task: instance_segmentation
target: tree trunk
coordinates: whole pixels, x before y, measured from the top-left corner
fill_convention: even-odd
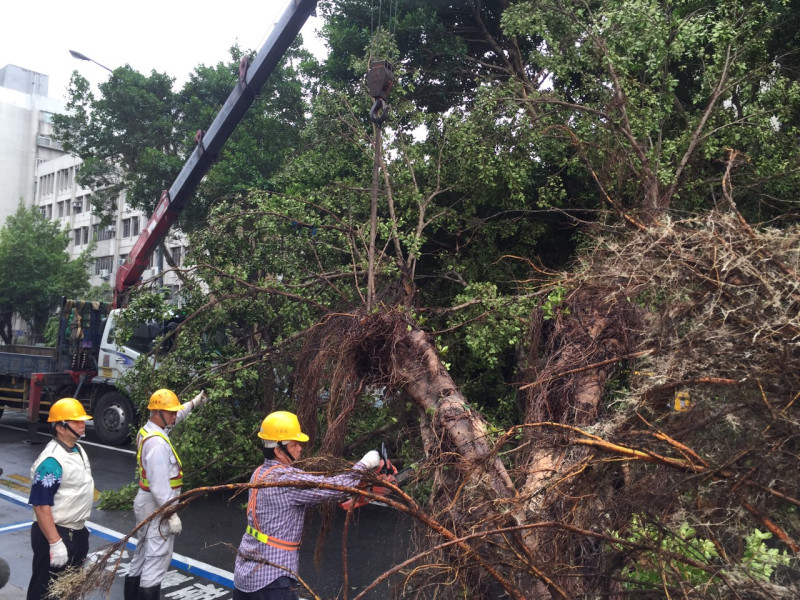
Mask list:
[[[489,475],[492,489],[500,497],[510,498],[516,495],[513,484],[505,468],[497,456],[493,454],[488,439],[485,421],[469,407],[439,358],[434,345],[422,330],[414,328],[397,345],[394,355],[395,372],[404,382],[404,390],[415,403],[427,414],[431,415],[431,425],[437,438],[441,439],[443,433],[447,435],[453,450],[460,456],[460,470],[467,475],[480,463]]]

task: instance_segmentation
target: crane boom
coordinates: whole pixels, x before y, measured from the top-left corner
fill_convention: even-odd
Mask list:
[[[125,261],[118,269],[114,291],[113,307],[117,308],[123,305],[128,291],[139,282],[153,252],[163,240],[171,227],[193,195],[197,187],[252,104],[255,98],[294,40],[310,15],[314,13],[318,0],[289,0],[289,4],[281,15],[267,40],[250,65],[244,56],[239,67],[239,80],[223,106],[206,132],[199,131],[196,139],[197,145],[170,188],[163,191],[154,212]]]

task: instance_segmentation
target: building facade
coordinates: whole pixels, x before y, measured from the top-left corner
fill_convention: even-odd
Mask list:
[[[74,259],[89,247],[91,242],[96,242],[89,274],[90,285],[97,286],[108,284],[112,289],[119,266],[126,258],[150,217],[127,206],[124,193],[118,198],[113,223],[110,227],[101,227],[99,218],[93,211],[91,203],[92,190],[79,187],[75,177],[83,161],[66,153],[52,137],[52,116],[66,110],[63,102],[48,97],[48,76],[13,65],[8,65],[0,69],[0,187],[0,227],[7,217],[16,211],[20,201],[27,207],[37,206],[47,218],[59,221],[62,227],[70,232],[69,255]],[[158,250],[150,259],[150,266],[143,275],[143,281],[152,280],[168,289],[175,301],[179,303],[180,279],[173,273],[164,271],[168,263]],[[168,237],[165,244],[175,264],[181,266],[186,250],[185,237],[175,230]]]
[[[0,175],[0,225],[5,222],[6,217],[15,212],[20,201],[31,208],[36,192],[36,165],[64,155],[60,145],[52,139],[52,116],[64,111],[64,102],[48,97],[48,76],[13,65],[7,65],[0,69]]]
[[[89,273],[91,285],[100,286],[106,283],[113,287],[118,268],[126,259],[150,217],[140,211],[131,209],[126,203],[124,193],[119,196],[112,225],[105,227],[100,225],[101,218],[95,214],[91,202],[91,190],[78,186],[76,176],[82,162],[79,158],[69,155],[64,155],[58,158],[40,163],[36,173],[36,194],[34,203],[46,218],[59,221],[63,229],[70,232],[69,254],[73,260],[87,249],[93,241],[96,245]],[[143,273],[142,281],[155,280],[170,291],[174,299],[179,302],[180,279],[171,271],[164,272],[167,262],[158,250],[150,258],[149,268]],[[185,237],[175,230],[164,241],[175,265],[181,267],[186,251]]]

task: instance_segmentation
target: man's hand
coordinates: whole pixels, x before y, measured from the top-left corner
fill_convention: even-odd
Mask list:
[[[371,450],[365,454],[359,462],[365,465],[369,470],[373,470],[380,466],[381,460],[379,453],[375,450]]]
[[[182,524],[177,514],[174,514],[169,517],[168,522],[169,535],[177,535],[181,533],[182,529]]]
[[[196,396],[191,400],[192,408],[198,408],[204,404],[208,401],[208,397],[205,391],[203,390]]]
[[[62,539],[59,539],[58,541],[50,545],[50,566],[55,567],[63,567],[68,562],[68,554],[66,546],[64,544]]]

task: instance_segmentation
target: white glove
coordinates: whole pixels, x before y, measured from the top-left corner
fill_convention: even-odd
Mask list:
[[[196,396],[191,400],[192,408],[198,408],[204,404],[208,401],[208,397],[203,389],[197,396]]]
[[[182,523],[180,519],[177,514],[174,514],[169,517],[168,522],[169,535],[177,535],[181,533],[182,529]]]
[[[55,567],[63,567],[68,561],[68,554],[67,549],[61,538],[58,541],[50,545],[50,566]]]
[[[380,456],[377,450],[372,450],[367,452],[364,456],[359,462],[366,466],[368,470],[373,470],[380,466],[381,461]]]

